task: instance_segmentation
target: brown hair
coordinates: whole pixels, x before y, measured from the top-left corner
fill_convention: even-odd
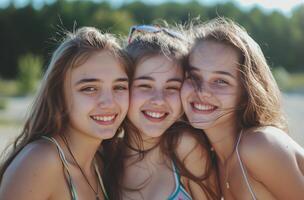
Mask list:
[[[124,52],[116,38],[110,34],[103,34],[95,28],[91,27],[83,27],[72,33],[70,32],[66,32],[66,37],[53,54],[47,70],[45,74],[35,98],[30,112],[21,133],[16,139],[13,144],[12,150],[8,155],[1,166],[0,173],[0,182],[5,171],[9,165],[19,152],[29,143],[40,138],[44,135],[47,136],[51,136],[58,133],[63,134],[69,123],[69,116],[65,99],[64,98],[64,82],[68,71],[83,64],[92,54],[104,50],[109,51],[114,57],[118,59],[128,75],[131,73],[128,67],[128,57]]]
[[[108,166],[105,169],[105,183],[108,194],[112,200],[120,200],[122,197],[122,188],[129,190],[134,191],[140,190],[142,188],[126,188],[122,183],[122,179],[124,176],[124,160],[129,156],[125,154],[128,147],[138,152],[139,157],[137,161],[141,160],[149,150],[143,150],[142,139],[138,129],[131,123],[129,119],[125,119],[124,126],[125,133],[123,138],[119,141],[111,141],[117,143],[117,145],[109,145],[112,147],[116,147],[116,149],[107,149],[105,154]],[[182,68],[185,57],[188,53],[188,41],[178,38],[173,37],[164,32],[159,32],[157,33],[141,33],[135,35],[130,43],[126,46],[126,50],[132,61],[134,70],[135,71],[137,65],[145,59],[159,55],[164,55],[180,64]],[[192,129],[190,131],[201,145],[206,146],[205,141],[207,141],[203,134],[195,134],[193,128],[179,120],[171,126],[161,137],[158,144],[155,145],[152,149],[160,145],[161,152],[167,157],[175,163],[180,174],[194,181],[202,187],[207,194],[211,193],[211,198],[214,193],[206,186],[201,182],[210,176],[209,172],[202,177],[196,177],[187,170],[184,164],[184,160],[180,160],[176,153],[176,149],[179,142],[180,137],[184,130]],[[130,145],[131,141],[135,141],[135,147]],[[171,27],[170,29],[179,32],[183,32]],[[143,187],[146,182],[144,180]]]
[[[287,131],[287,124],[282,113],[281,98],[281,94],[260,47],[241,26],[229,19],[220,17],[209,21],[207,23],[195,26],[191,30],[193,41],[191,53],[196,46],[205,41],[212,41],[224,44],[232,47],[238,51],[240,55],[239,66],[239,70],[241,74],[241,83],[245,93],[242,100],[242,107],[237,111],[241,128],[248,128],[258,126],[264,126],[271,125]]]

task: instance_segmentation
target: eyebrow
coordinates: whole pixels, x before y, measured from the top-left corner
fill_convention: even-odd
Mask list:
[[[148,80],[155,81],[155,79],[151,77],[147,76],[140,76],[136,78],[134,78],[134,81],[139,80]]]
[[[179,78],[173,78],[171,79],[170,79],[166,81],[167,83],[170,82],[178,82],[183,83],[183,80]]]
[[[236,77],[230,73],[226,71],[217,71],[213,72],[213,73],[225,75],[229,76],[235,79],[236,79]]]
[[[217,74],[226,75],[231,77],[235,79],[236,79],[236,77],[230,73],[226,71],[213,71],[215,72],[211,72]],[[200,69],[194,66],[189,65],[188,68],[189,66],[189,71],[202,71]]]
[[[141,76],[136,78],[135,77],[134,81],[139,80],[147,80],[154,81],[156,80],[152,77],[148,76]],[[178,78],[172,78],[166,81],[167,83],[170,82],[178,82],[182,83],[184,81],[182,79]]]
[[[86,83],[97,82],[103,82],[102,80],[95,78],[83,78],[85,79],[81,79],[74,84],[77,85]],[[115,82],[127,82],[130,80],[127,78],[118,78],[113,81]]]

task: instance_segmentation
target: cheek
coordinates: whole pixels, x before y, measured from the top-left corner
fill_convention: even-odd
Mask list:
[[[166,97],[167,101],[168,101],[170,106],[171,106],[174,111],[179,113],[182,112],[182,104],[180,94],[180,92],[175,93],[177,94],[172,94]]]
[[[134,107],[139,107],[144,102],[149,99],[149,94],[146,92],[139,91],[135,89],[130,93],[130,108],[131,106]]]
[[[83,110],[87,110],[95,106],[95,102],[94,97],[90,96],[83,95],[75,93],[72,93],[68,100],[69,104],[70,111],[75,112],[79,112]]]
[[[124,93],[119,93],[115,95],[115,100],[116,102],[124,113],[125,112],[128,110],[129,106],[129,92],[122,92]]]
[[[181,89],[181,100],[184,102],[189,95],[193,92],[194,92],[194,89],[192,84],[190,83],[188,82],[190,81],[185,81]]]
[[[228,110],[233,109],[233,110],[236,109],[239,105],[239,103],[238,96],[234,95],[218,95],[217,98],[221,103],[223,108],[230,109]]]

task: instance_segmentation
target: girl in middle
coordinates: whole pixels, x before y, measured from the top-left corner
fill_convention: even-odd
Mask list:
[[[131,81],[130,106],[124,125],[124,135],[117,141],[118,145],[105,145],[105,158],[109,164],[105,168],[105,183],[111,199],[136,199],[155,200],[166,199],[170,200],[211,199],[217,199],[217,187],[215,175],[211,168],[206,168],[210,163],[210,158],[206,150],[206,137],[181,122],[183,111],[180,96],[180,91],[184,77],[184,72],[182,62],[188,51],[188,44],[181,33],[170,29],[153,26],[141,25],[132,27],[128,38],[129,44],[125,47],[133,63],[134,76]],[[109,149],[110,146],[117,149]]]

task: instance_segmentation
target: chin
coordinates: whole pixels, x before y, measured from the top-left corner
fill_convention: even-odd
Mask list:
[[[163,134],[155,133],[149,133],[144,135],[148,136],[150,138],[157,138],[161,136]]]
[[[188,120],[191,125],[192,126],[197,129],[200,129],[205,130],[209,128],[213,127],[214,123],[214,121],[212,122],[201,122],[205,120],[200,119],[188,119]]]
[[[114,137],[116,132],[117,131],[112,130],[108,130],[106,131],[102,131],[98,133],[97,132],[97,136],[98,138],[103,140],[104,139],[110,139]]]

